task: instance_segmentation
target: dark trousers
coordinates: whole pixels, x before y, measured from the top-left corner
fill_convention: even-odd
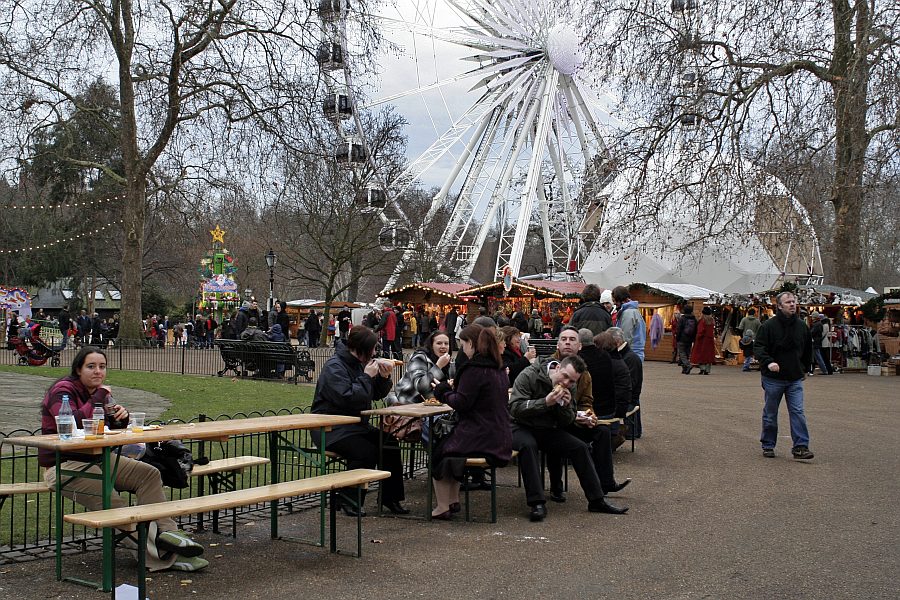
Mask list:
[[[601,425],[593,428],[589,428],[572,425],[566,431],[589,445],[592,460],[603,489],[610,489],[616,485],[611,448],[611,432],[609,426]],[[555,492],[563,492],[562,476],[563,472],[562,458],[558,454],[550,453],[547,457],[547,464],[550,480],[550,489]]]
[[[691,366],[691,352],[693,344],[693,340],[681,342],[680,340],[677,344],[678,350],[678,362],[684,367]]]
[[[543,451],[547,454],[570,459],[572,463],[588,501],[602,498],[604,493],[592,460],[588,446],[584,441],[566,431],[557,429],[534,429],[513,425],[513,448],[519,452],[518,459],[526,492],[526,501],[529,506],[545,503],[545,499],[539,452]]]
[[[392,475],[386,480],[382,480],[382,501],[386,503],[398,502],[405,499],[403,479],[403,467],[400,449],[393,437],[383,433],[379,429],[372,428],[365,434],[354,435],[335,442],[326,443],[326,450],[337,453],[348,462],[348,469],[355,469],[362,468],[371,469],[378,468],[389,471]],[[378,458],[379,436],[384,436],[384,443],[381,464],[378,464]]]

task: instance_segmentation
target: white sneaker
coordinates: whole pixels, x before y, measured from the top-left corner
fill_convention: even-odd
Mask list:
[[[200,557],[188,557],[178,556],[170,568],[170,570],[193,572],[201,570],[205,568],[209,565],[208,561]]]

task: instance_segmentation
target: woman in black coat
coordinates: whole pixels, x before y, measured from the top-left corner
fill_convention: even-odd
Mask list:
[[[504,367],[508,369],[509,387],[511,387],[520,373],[532,363],[536,356],[536,351],[533,347],[529,347],[527,352],[523,354],[521,350],[521,332],[518,328],[511,326],[501,327],[501,332],[506,342],[502,356]]]
[[[347,461],[349,469],[366,468],[380,468],[391,472],[391,477],[382,482],[382,505],[395,514],[406,514],[410,512],[399,503],[405,498],[402,461],[399,447],[395,440],[370,424],[368,416],[362,416],[361,412],[372,408],[373,401],[385,397],[392,387],[390,376],[394,367],[393,361],[374,358],[377,336],[372,330],[361,325],[350,330],[346,344],[339,340],[335,355],[326,362],[319,376],[312,407],[312,413],[361,417],[359,423],[334,427],[325,434],[325,449],[341,456]],[[348,516],[365,515],[362,507],[350,507],[345,501],[341,505]],[[383,436],[383,451],[380,465],[378,460],[379,436]],[[313,436],[313,443],[320,444],[319,436]]]
[[[311,310],[307,319],[306,320],[305,328],[308,336],[307,340],[309,348],[314,348],[319,346],[319,343],[322,327],[319,317],[314,310]]]

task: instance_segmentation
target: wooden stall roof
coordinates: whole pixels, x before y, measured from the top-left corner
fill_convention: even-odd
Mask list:
[[[549,298],[570,298],[580,295],[585,285],[583,282],[554,281],[540,280],[521,280],[513,279],[511,292],[504,294],[503,282],[499,281],[466,289],[459,292],[459,296],[501,297],[505,295],[511,297],[531,296]]]
[[[462,304],[463,300],[459,298],[459,292],[468,288],[469,284],[436,282],[415,282],[403,286],[383,291],[380,295],[390,298],[392,301],[421,303],[426,302],[441,303],[441,301],[456,302]]]

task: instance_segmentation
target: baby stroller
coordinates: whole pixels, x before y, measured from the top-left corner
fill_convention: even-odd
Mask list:
[[[53,348],[48,345],[37,335],[32,335],[27,337],[14,336],[9,339],[14,351],[19,355],[18,364],[23,366],[27,365],[34,366],[39,366],[45,364],[49,358],[51,367],[56,367],[60,366],[60,351]]]

